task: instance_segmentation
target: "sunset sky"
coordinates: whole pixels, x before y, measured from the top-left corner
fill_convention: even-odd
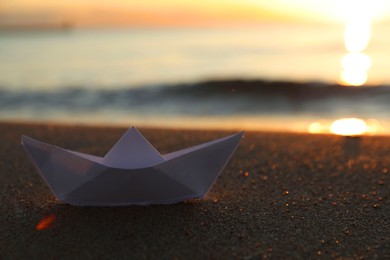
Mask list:
[[[0,0],[0,24],[13,24],[55,22],[59,21],[72,23],[77,26],[200,26],[232,24],[247,25],[268,21],[293,22],[342,22],[345,17],[346,12],[360,2],[368,4],[367,11],[372,12],[375,18],[383,20],[389,15],[390,2],[382,0],[276,0],[271,1],[265,0],[146,0],[85,0],[81,1],[71,0]]]

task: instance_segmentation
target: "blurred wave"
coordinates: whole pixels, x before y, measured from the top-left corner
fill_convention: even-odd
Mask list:
[[[23,113],[42,117],[46,114],[52,114],[71,115],[78,112],[102,117],[104,120],[104,112],[110,111],[112,117],[131,114],[161,116],[204,116],[271,115],[279,115],[289,116],[299,115],[316,116],[324,118],[354,116],[380,118],[387,118],[390,107],[390,87],[385,86],[352,88],[320,83],[306,83],[251,80],[222,80],[220,81],[210,81],[188,84],[180,84],[117,89],[91,89],[83,87],[52,90],[13,90],[5,88],[0,89],[0,115],[16,118]]]

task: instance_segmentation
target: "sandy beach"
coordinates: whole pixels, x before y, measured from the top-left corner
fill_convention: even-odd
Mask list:
[[[65,148],[103,156],[127,129],[119,128],[34,124],[0,123],[0,192],[1,196],[0,211],[0,250],[2,259],[62,259],[66,258],[99,259],[257,259],[261,258],[282,259],[344,258],[349,259],[390,259],[390,138],[385,136],[364,136],[360,138],[348,138],[337,136],[282,133],[247,132],[235,154],[205,199],[171,205],[136,207],[74,207],[58,202],[38,174],[19,143],[22,134]],[[160,153],[166,153],[230,134],[232,131],[206,131],[139,128]],[[43,218],[47,224],[42,226]]]

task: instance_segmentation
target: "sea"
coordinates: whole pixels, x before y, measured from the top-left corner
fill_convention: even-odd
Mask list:
[[[374,126],[373,134],[388,134],[390,123],[390,90],[389,55],[390,37],[385,28],[374,28],[370,45],[365,52],[371,60],[367,83],[359,87],[348,87],[340,85],[340,76],[343,70],[342,59],[345,54],[342,25],[265,24],[257,27],[243,28],[93,28],[57,30],[0,31],[0,121],[40,122],[113,126],[139,126],[214,129],[227,129],[308,132],[313,131],[313,124],[321,125],[317,132],[328,132],[333,121],[342,118],[359,118]]]

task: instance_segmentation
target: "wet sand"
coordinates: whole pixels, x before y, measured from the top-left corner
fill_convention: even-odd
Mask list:
[[[248,259],[269,258],[273,259],[342,258],[390,259],[390,137],[376,137],[346,138],[337,136],[279,133],[248,132],[232,159],[205,199],[171,205],[138,207],[75,207],[57,202],[38,174],[20,145],[20,138],[22,134],[69,149],[103,156],[126,129],[97,127],[0,123],[0,195],[0,252],[3,259],[120,258],[125,259],[222,259],[231,258]],[[233,132],[145,129],[139,129],[162,154],[223,136]]]

